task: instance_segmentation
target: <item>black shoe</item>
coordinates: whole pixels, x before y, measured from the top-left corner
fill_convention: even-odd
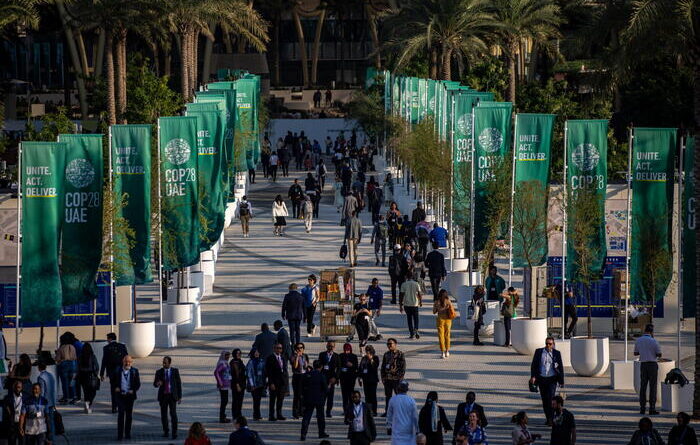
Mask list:
[[[167,432],[164,432],[162,437],[167,438],[169,436],[169,432],[165,431]]]
[[[387,415],[387,413],[385,412],[379,416],[385,418]]]
[[[640,408],[640,414],[642,414],[642,415],[646,413],[646,411],[644,407]]]
[[[414,334],[410,334],[409,340],[410,339],[414,339]]]
[[[654,409],[650,409],[649,411],[649,415],[659,415],[659,412]]]
[[[287,419],[284,416],[278,415],[277,418],[278,421],[284,421]]]
[[[384,262],[382,262],[382,267],[386,267]]]
[[[125,440],[131,440],[131,436],[129,435],[125,435]]]
[[[395,304],[393,305],[397,304],[397,301],[394,299],[392,299],[391,302],[391,304]]]
[[[320,434],[319,435],[319,439],[329,438],[330,436],[328,434],[324,433]]]
[[[379,261],[378,260],[375,262],[375,266],[378,266],[379,265]]]
[[[300,441],[302,441],[302,442],[306,440],[306,437],[304,436],[300,436]]]
[[[256,416],[258,417],[254,417],[255,422],[256,421],[258,421],[262,420],[262,417],[261,416]]]
[[[268,420],[269,421],[273,422],[277,420],[277,419],[273,417],[269,417]]]
[[[420,339],[420,334],[417,332],[416,331],[415,337],[416,339]]]
[[[173,434],[171,437],[172,441],[173,440],[177,439],[177,434]]]
[[[220,418],[219,423],[231,423],[231,419],[225,418]]]
[[[327,418],[332,418],[332,416],[331,412],[327,412],[326,415]]]

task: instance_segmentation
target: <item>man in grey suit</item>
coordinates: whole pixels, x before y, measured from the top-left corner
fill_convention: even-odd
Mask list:
[[[260,357],[265,361],[273,352],[273,348],[277,341],[277,336],[275,333],[271,332],[267,323],[261,323],[261,333],[257,334],[254,341],[253,348],[260,352]]]

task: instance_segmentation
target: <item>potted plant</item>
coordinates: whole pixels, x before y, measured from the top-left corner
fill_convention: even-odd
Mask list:
[[[579,376],[599,376],[605,373],[609,365],[609,346],[608,337],[592,337],[592,313],[591,290],[592,283],[600,278],[602,271],[591,267],[599,253],[599,247],[596,242],[600,228],[604,223],[600,208],[600,200],[604,199],[594,189],[582,188],[573,193],[569,191],[568,208],[570,214],[568,230],[569,241],[575,254],[574,258],[567,258],[568,261],[573,261],[574,274],[571,278],[573,282],[579,284],[586,299],[587,317],[587,336],[573,337],[571,341],[571,363],[574,370]]]
[[[516,185],[513,201],[512,230],[513,267],[518,267],[524,262],[524,269],[525,283],[532,283],[533,275],[533,267],[540,265],[546,260],[550,228],[547,223],[547,209],[546,205],[547,187],[537,180],[521,182]],[[532,318],[532,285],[525,285],[523,291],[523,307],[518,310],[522,316],[512,320],[511,338],[513,348],[521,355],[532,355],[537,348],[542,347],[547,336],[547,321],[543,318]],[[542,205],[542,197],[544,193],[544,199],[545,205]]]

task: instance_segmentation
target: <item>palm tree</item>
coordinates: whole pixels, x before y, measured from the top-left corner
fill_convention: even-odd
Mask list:
[[[499,45],[503,52],[508,63],[509,77],[508,99],[515,104],[516,96],[516,63],[517,55],[524,52],[522,47],[524,42],[534,42],[545,46],[554,38],[559,36],[558,26],[562,21],[560,9],[555,0],[492,0],[491,10],[499,24],[497,33]]]
[[[636,0],[632,2],[633,10],[627,29],[623,35],[625,45],[638,55],[638,63],[642,63],[646,55],[651,57],[663,54],[675,56],[693,70],[694,86],[694,120],[697,140],[697,130],[700,126],[700,2],[696,0]],[[695,335],[696,357],[700,352],[700,291],[696,297]],[[696,385],[693,402],[693,417],[700,418],[700,385]],[[695,359],[695,379],[700,379],[700,360]],[[696,184],[700,183],[700,168],[696,167],[693,174]],[[696,143],[694,150],[695,159],[700,159],[700,144]],[[695,199],[700,201],[700,187],[695,187]],[[700,243],[696,243],[697,254],[700,254]],[[695,265],[699,272],[700,260]]]
[[[221,23],[256,49],[260,51],[264,50],[269,39],[267,32],[267,24],[257,11],[253,9],[251,5],[241,0],[173,0],[168,2],[167,19],[171,30],[180,38],[181,80],[181,89],[185,100],[189,101],[196,85],[198,57],[198,36],[203,33],[207,38],[214,39],[213,33],[209,26],[210,23]]]
[[[47,0],[5,0],[0,6],[0,31],[4,30],[4,28],[10,25],[24,26],[34,28],[38,26],[40,18],[37,7]]]
[[[398,10],[392,9],[392,15],[386,20],[386,29],[396,29],[396,35],[390,39],[385,49],[397,53],[396,68],[399,68],[416,56],[430,52],[435,72],[439,69],[441,79],[449,81],[452,77],[451,70],[453,59],[461,63],[465,60],[469,61],[487,51],[486,37],[495,27],[493,17],[487,10],[487,5],[484,0],[410,0]]]

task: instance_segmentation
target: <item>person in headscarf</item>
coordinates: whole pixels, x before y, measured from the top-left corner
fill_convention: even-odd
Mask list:
[[[453,430],[443,408],[438,403],[438,394],[434,391],[429,391],[426,401],[419,414],[419,430],[427,437],[426,445],[443,445],[443,432]]]
[[[352,393],[354,390],[358,369],[358,357],[353,352],[351,343],[345,343],[343,347],[343,353],[339,355],[340,362],[339,377],[342,395],[343,409],[343,413],[347,409],[350,403]]]
[[[229,361],[231,355],[229,351],[221,351],[214,373],[217,383],[217,388],[220,393],[220,408],[219,413],[220,423],[229,423],[232,421],[226,417],[226,411],[228,403],[228,393],[231,386],[231,373]]]
[[[265,362],[256,348],[252,348],[249,355],[250,359],[246,365],[247,389],[251,393],[253,400],[253,417],[255,421],[262,419],[260,409],[261,399],[265,390]]]

